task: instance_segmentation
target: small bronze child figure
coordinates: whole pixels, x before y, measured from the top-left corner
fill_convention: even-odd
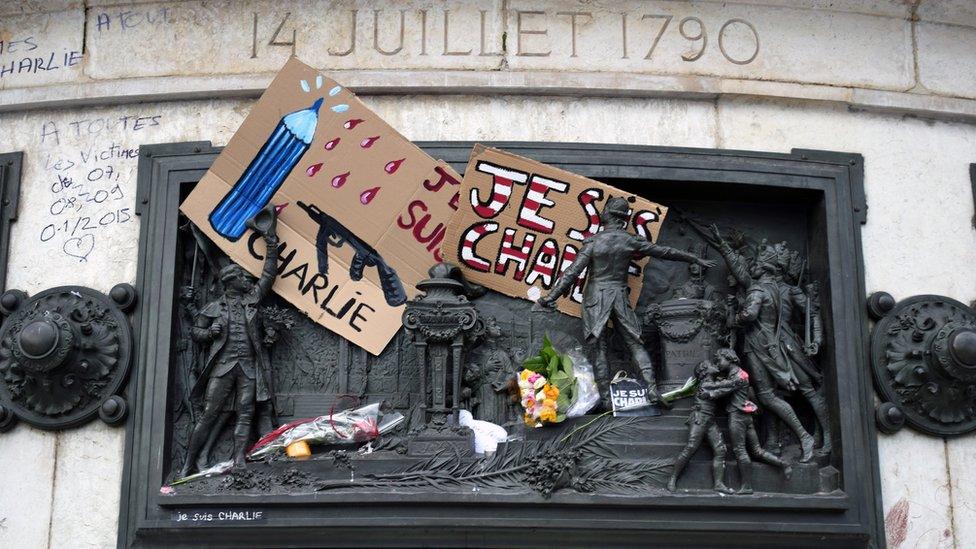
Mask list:
[[[695,370],[695,376],[698,381],[698,388],[695,395],[692,411],[687,421],[689,428],[689,435],[687,443],[675,460],[673,471],[667,486],[668,491],[675,491],[678,478],[707,435],[713,453],[712,468],[714,490],[723,493],[732,493],[732,490],[724,484],[726,449],[724,438],[714,419],[718,398],[705,388],[706,386],[715,387],[715,382],[720,373],[719,367],[711,361],[700,362]]]
[[[588,344],[597,343],[597,357],[594,363],[594,373],[605,408],[610,409],[610,375],[607,354],[608,339],[606,327],[612,321],[615,330],[621,334],[647,385],[652,404],[659,401],[653,364],[641,338],[642,327],[629,302],[628,269],[631,261],[649,256],[664,260],[688,262],[706,268],[715,267],[715,262],[678,249],[654,244],[645,238],[626,232],[630,209],[627,200],[621,197],[611,197],[607,201],[601,216],[601,231],[585,239],[580,253],[554,284],[549,294],[538,299],[537,307],[552,308],[558,298],[569,293],[580,275],[586,270],[587,274],[582,311],[584,336]]]
[[[737,494],[749,494],[753,493],[752,482],[752,464],[750,456],[780,468],[789,477],[791,470],[790,465],[776,456],[764,450],[761,445],[754,426],[753,414],[759,409],[752,399],[748,373],[739,367],[739,360],[733,349],[723,348],[716,351],[715,360],[720,376],[714,381],[704,381],[700,389],[713,399],[718,399],[730,394],[726,409],[729,419],[729,428],[734,454],[737,460],[741,479],[741,484]]]

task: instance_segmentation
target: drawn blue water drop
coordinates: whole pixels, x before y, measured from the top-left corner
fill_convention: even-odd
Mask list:
[[[300,81],[300,83],[301,87],[304,92],[308,93],[310,92],[310,88],[309,83],[305,80],[304,79]]]
[[[323,79],[322,75],[317,75],[316,77],[315,86],[316,84],[316,89],[320,89],[322,87],[323,83]]]
[[[331,110],[337,113],[341,113],[346,111],[350,108],[347,104],[339,104],[332,107],[331,106]]]
[[[341,86],[334,86],[329,92],[329,96],[334,96],[338,94],[341,90]]]

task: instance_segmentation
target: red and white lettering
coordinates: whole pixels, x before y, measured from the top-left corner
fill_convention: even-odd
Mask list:
[[[584,211],[587,216],[588,222],[588,226],[583,230],[571,229],[567,231],[567,236],[573,240],[582,241],[598,232],[600,223],[600,216],[595,203],[599,201],[603,198],[603,191],[600,189],[592,188],[579,193],[578,200]]]
[[[534,174],[529,182],[528,189],[522,202],[517,222],[521,226],[550,235],[554,228],[554,221],[541,216],[539,212],[543,208],[552,207],[555,203],[545,195],[551,190],[562,193],[567,192],[568,184],[564,182],[553,180]]]
[[[562,260],[559,270],[560,277],[565,271],[573,262],[577,256],[579,250],[574,246],[570,244],[566,244],[564,248]]]
[[[501,167],[487,162],[481,161],[476,164],[476,171],[491,174],[493,178],[493,185],[490,198],[482,201],[478,188],[472,188],[470,195],[470,203],[475,213],[484,219],[491,219],[498,215],[507,205],[512,193],[512,189],[515,183],[524,184],[528,178],[528,174],[519,171]]]
[[[563,255],[559,270],[560,277],[565,271],[575,260],[578,254],[578,249],[574,246],[570,244],[566,244],[563,251]],[[577,303],[582,303],[583,299],[582,289],[585,282],[586,272],[585,268],[575,282],[571,293],[569,297],[573,301]]]
[[[469,227],[464,233],[459,246],[459,255],[463,263],[467,266],[481,272],[490,272],[490,262],[487,260],[477,255],[475,250],[477,243],[483,236],[496,232],[499,227],[498,223],[492,222],[479,222]]]
[[[545,289],[549,289],[553,284],[555,272],[558,260],[558,250],[557,243],[552,239],[546,239],[541,245],[534,259],[533,264],[525,280],[526,284],[530,285],[534,285],[536,281],[541,279],[542,285]]]
[[[536,236],[533,234],[526,234],[521,244],[517,245],[514,242],[514,236],[517,230],[513,228],[507,228],[504,232],[495,266],[495,274],[506,275],[509,262],[514,262],[517,267],[512,277],[517,281],[522,281],[524,276],[530,253],[531,254]]]
[[[651,237],[651,231],[646,225],[659,222],[661,213],[660,209],[657,209],[653,212],[646,210],[641,210],[635,214],[632,221],[634,229],[639,236],[648,240],[653,241]]]

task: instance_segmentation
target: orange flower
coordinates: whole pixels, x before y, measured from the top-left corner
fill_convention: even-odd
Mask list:
[[[539,419],[546,422],[555,422],[557,418],[556,417],[556,412],[554,408],[547,407],[543,409]]]

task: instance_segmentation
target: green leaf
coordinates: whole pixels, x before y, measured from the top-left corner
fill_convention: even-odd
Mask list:
[[[560,361],[558,356],[554,356],[549,360],[548,369],[548,373],[547,378],[552,378],[558,370],[559,365]]]
[[[540,351],[540,355],[547,363],[554,357],[558,356],[549,339],[547,334],[546,336],[545,334],[542,348]]]
[[[570,380],[571,376],[562,370],[558,370],[551,378],[551,381],[556,382],[566,380]]]
[[[546,363],[540,356],[536,356],[526,359],[523,363],[523,367],[527,369],[531,369],[535,372],[534,368],[538,368],[542,366]]]
[[[572,402],[571,398],[564,392],[560,391],[560,393],[556,401],[557,407],[557,411],[561,411],[565,412],[570,406]]]
[[[571,358],[567,355],[561,355],[561,362],[562,370],[569,375],[573,375],[573,363]]]
[[[566,418],[566,414],[557,412],[556,417],[556,419],[554,423],[558,423],[564,421]]]

